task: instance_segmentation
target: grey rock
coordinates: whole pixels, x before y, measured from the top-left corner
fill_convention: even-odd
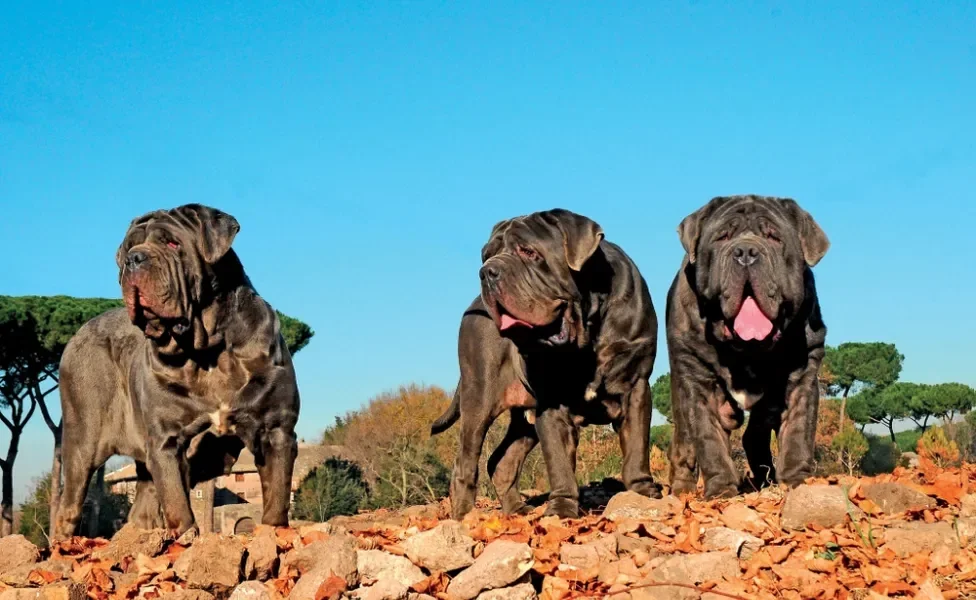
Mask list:
[[[0,574],[5,574],[15,569],[26,566],[32,565],[38,562],[40,558],[40,554],[39,549],[22,535],[11,535],[6,537],[0,538]]]
[[[38,588],[22,588],[18,589],[14,588],[3,591],[0,595],[0,600],[86,600],[87,596],[85,585],[80,583],[72,582],[60,582],[51,584]]]
[[[461,600],[471,600],[485,591],[507,587],[517,581],[531,569],[534,564],[532,551],[527,544],[500,540],[488,545],[472,566],[463,571],[454,578],[448,587],[447,593]]]
[[[477,600],[536,600],[538,596],[535,589],[531,583],[523,583],[514,586],[492,590],[484,592],[477,597]]]
[[[634,492],[626,491],[614,495],[607,504],[606,508],[603,513],[604,518],[613,521],[628,519],[642,520],[647,519],[656,519],[666,517],[680,509],[680,501],[671,496],[660,499],[653,499]]]
[[[717,527],[704,530],[704,548],[708,551],[730,551],[736,554],[740,559],[749,559],[764,544],[763,540],[747,533],[723,527]]]
[[[976,494],[967,494],[961,498],[961,509],[960,514],[964,517],[976,517]]]
[[[401,582],[393,579],[381,579],[373,585],[366,588],[360,588],[354,596],[361,600],[407,600],[409,593],[409,588]]]
[[[753,509],[743,504],[733,502],[721,510],[720,519],[728,528],[745,531],[761,531],[767,529],[768,526],[764,519]]]
[[[211,533],[200,536],[177,560],[173,568],[178,577],[186,582],[189,588],[209,590],[226,590],[234,587],[240,582],[245,548],[241,539]]]
[[[560,562],[581,569],[598,568],[601,562],[609,562],[617,560],[617,539],[613,536],[607,536],[595,541],[584,544],[562,544],[560,551]]]
[[[247,566],[245,570],[249,577],[260,581],[264,581],[274,577],[279,561],[277,543],[274,529],[269,528],[261,528],[247,544]]]
[[[357,564],[360,578],[379,581],[389,579],[402,583],[405,587],[409,587],[427,578],[420,569],[406,558],[398,556],[379,550],[358,550],[357,555]]]
[[[854,513],[858,519],[862,515],[862,511],[849,502],[846,491],[839,486],[817,485],[811,485],[803,484],[791,490],[787,495],[782,511],[780,523],[783,528],[797,530],[803,529],[808,525],[813,524],[826,528],[842,525],[848,520],[849,511]]]
[[[925,494],[904,485],[896,483],[876,483],[864,487],[863,491],[865,498],[872,501],[884,512],[890,514],[895,514],[914,509],[934,508],[937,504],[935,500]]]
[[[907,557],[927,550],[934,551],[944,546],[956,551],[960,547],[959,540],[951,523],[945,522],[928,523],[920,522],[911,522],[889,528],[885,531],[884,538],[885,542],[883,548],[890,549],[897,555],[901,557]]]
[[[451,572],[468,567],[474,563],[473,552],[476,542],[466,534],[462,525],[454,521],[446,521],[431,530],[417,534],[407,539],[401,544],[408,558],[414,563],[434,572]]]
[[[239,584],[230,595],[229,600],[272,600],[272,595],[269,589],[263,583],[256,581],[249,581]]]
[[[149,557],[155,557],[161,553],[167,539],[166,531],[161,529],[149,530],[141,529],[132,524],[126,524],[115,534],[109,544],[93,553],[93,558],[97,560],[110,560],[117,565],[124,558],[128,556],[137,556],[142,553]]]
[[[676,556],[667,559],[651,572],[651,578],[655,581],[665,583],[679,583],[691,585],[696,585],[709,581],[719,581],[726,577],[733,578],[739,575],[739,560],[733,552],[706,552],[699,554],[692,554]]]

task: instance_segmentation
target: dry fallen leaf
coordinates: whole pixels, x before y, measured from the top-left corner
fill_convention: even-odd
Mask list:
[[[334,575],[332,575],[321,583],[315,594],[314,600],[338,600],[347,589],[347,583],[345,579]]]

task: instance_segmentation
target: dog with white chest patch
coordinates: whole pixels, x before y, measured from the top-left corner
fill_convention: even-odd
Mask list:
[[[264,525],[287,526],[293,466],[298,451],[294,429],[299,413],[299,395],[291,357],[281,333],[277,313],[255,291],[231,245],[240,227],[235,218],[221,211],[201,205],[185,205],[177,208],[151,212],[132,221],[118,250],[119,280],[125,306],[100,315],[83,326],[67,344],[60,366],[60,386],[63,420],[64,489],[57,517],[56,536],[65,537],[75,534],[91,474],[115,454],[132,457],[136,462],[137,490],[129,521],[144,529],[165,525],[177,535],[196,527],[188,495],[195,482],[208,480],[229,470],[245,446],[254,454],[262,488]]]
[[[826,332],[811,270],[829,249],[829,240],[813,218],[792,199],[748,195],[716,198],[681,222],[678,235],[687,253],[667,297],[666,329],[670,363],[674,432],[671,450],[671,483],[674,494],[695,492],[700,468],[707,497],[724,497],[774,481],[796,486],[813,474],[814,440],[819,399],[817,376],[823,357]],[[752,478],[742,483],[731,456],[730,433],[744,423],[746,410],[750,413],[743,441]],[[776,432],[780,452],[775,464],[770,449],[771,433]]]

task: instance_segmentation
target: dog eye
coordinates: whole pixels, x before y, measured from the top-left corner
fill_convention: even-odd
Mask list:
[[[765,237],[771,241],[778,242],[780,241],[780,239],[776,232],[772,230],[767,230],[765,233]]]
[[[173,249],[179,249],[181,245],[177,242],[173,241],[167,241],[167,246]]]
[[[731,235],[729,232],[725,232],[721,234],[716,238],[716,241],[722,242],[723,241],[727,241],[731,239]]]
[[[538,256],[537,252],[534,249],[522,246],[517,246],[517,252],[519,255],[527,260],[535,260]]]

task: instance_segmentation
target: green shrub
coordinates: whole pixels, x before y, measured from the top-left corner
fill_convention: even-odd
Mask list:
[[[334,458],[330,458],[313,472],[301,485],[295,497],[293,512],[294,519],[323,522],[335,516],[356,514],[367,498],[367,487],[360,468],[352,462]]]
[[[872,436],[868,438],[869,449],[861,462],[861,469],[864,474],[872,476],[884,473],[891,473],[899,465],[902,451],[887,437],[876,437]]]
[[[390,461],[379,474],[368,498],[371,508],[397,508],[432,503],[448,495],[450,484],[451,472],[434,454],[417,447],[405,447],[396,461]]]
[[[972,420],[968,419],[968,414],[965,420],[948,423],[943,427],[949,440],[955,443],[959,449],[962,461],[972,462],[974,457],[974,429]]]
[[[669,424],[660,425],[651,427],[649,435],[650,446],[656,446],[662,450],[666,455],[670,452],[671,442],[673,435],[673,426]]]
[[[931,427],[920,439],[917,446],[920,459],[929,461],[937,467],[942,469],[958,465],[961,459],[961,454],[957,443],[949,438],[942,427]]]
[[[922,432],[918,430],[909,430],[896,433],[895,436],[898,448],[901,452],[916,452],[917,444],[922,435]]]
[[[838,459],[842,466],[852,475],[869,449],[868,441],[862,433],[852,426],[847,426],[833,438],[831,445],[832,449],[837,453]]]

